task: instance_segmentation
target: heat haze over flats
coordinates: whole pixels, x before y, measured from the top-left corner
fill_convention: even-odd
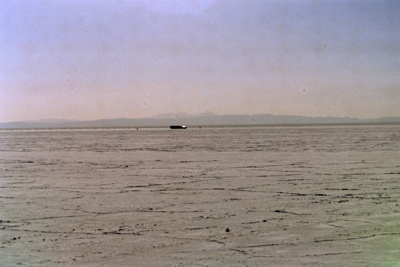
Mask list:
[[[1,61],[0,68],[0,122],[57,118],[87,120],[128,117],[133,118],[148,117],[171,112],[184,112],[195,114],[210,110],[220,114],[255,114],[262,113],[313,116],[387,117],[400,115],[400,1],[272,1],[267,0],[233,1],[206,0],[185,2],[168,0],[162,1],[70,1],[64,0],[22,1],[6,0],[0,2]]]

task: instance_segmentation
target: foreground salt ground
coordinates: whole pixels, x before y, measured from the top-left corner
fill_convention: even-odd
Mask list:
[[[0,229],[0,266],[55,266],[242,266],[397,266],[400,261],[400,126],[362,127],[226,128],[177,131],[164,130],[10,131],[1,132]]]

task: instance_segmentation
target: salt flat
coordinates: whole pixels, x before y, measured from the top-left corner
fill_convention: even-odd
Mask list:
[[[210,128],[180,130],[158,129],[100,129],[0,131],[0,266],[55,266],[320,266],[400,266],[400,126],[381,126],[264,127]]]

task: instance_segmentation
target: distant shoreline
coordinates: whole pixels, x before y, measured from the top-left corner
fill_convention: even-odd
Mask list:
[[[194,129],[221,128],[263,128],[286,127],[341,127],[364,126],[400,126],[400,122],[361,122],[359,123],[308,123],[268,124],[235,124],[229,125],[225,124],[219,125],[188,125],[186,129]],[[0,131],[37,130],[80,130],[78,129],[86,130],[84,129],[91,130],[112,129],[119,130],[117,129],[126,130],[154,129],[163,129],[170,130],[169,126],[99,126],[83,126],[79,127],[59,126],[43,126],[39,127],[20,127],[0,128]]]
[[[164,118],[157,117],[149,118],[127,118],[105,119],[86,121],[63,121],[55,122],[55,120],[48,122],[41,121],[17,122],[0,123],[0,129],[22,129],[65,128],[158,128],[169,127],[171,125],[185,125],[189,128],[194,127],[262,127],[287,126],[332,125],[368,125],[372,124],[376,125],[387,124],[400,124],[400,117],[387,117],[371,119],[364,119],[345,117],[312,117],[292,115],[277,115],[267,114],[245,115],[228,114],[228,115],[209,114],[203,115],[193,115],[187,114],[183,115],[179,114],[170,114]]]

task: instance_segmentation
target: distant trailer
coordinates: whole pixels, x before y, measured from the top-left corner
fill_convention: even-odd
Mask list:
[[[170,129],[187,129],[187,126],[177,125],[174,125],[170,126]]]

